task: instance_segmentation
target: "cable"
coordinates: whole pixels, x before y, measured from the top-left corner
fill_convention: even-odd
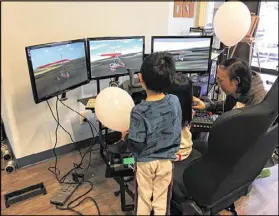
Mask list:
[[[72,111],[79,115],[85,119],[85,123],[86,121],[90,127],[91,132],[94,139],[95,140],[94,132],[93,131],[92,127],[94,128],[97,134],[98,137],[99,133],[93,123],[90,121],[84,116],[67,105],[63,102],[64,101],[59,100],[62,105],[63,105]],[[91,163],[91,150],[90,152],[90,157],[88,167],[87,166],[86,170],[90,167]]]
[[[86,169],[84,170],[86,170],[90,167],[91,163],[92,148],[95,146],[95,137],[93,129],[93,127],[98,135],[100,135],[99,134],[96,128],[92,122],[91,122],[85,117],[65,104],[60,100],[59,100],[57,96],[56,105],[56,115],[57,115],[56,119],[48,102],[48,105],[51,111],[53,117],[57,123],[55,133],[55,144],[53,150],[55,157],[55,166],[53,167],[49,167],[49,171],[51,171],[55,176],[59,183],[72,184],[74,183],[69,183],[65,182],[66,177],[74,170],[75,170],[79,168],[83,169],[81,166],[85,157],[90,152],[90,156],[88,165]],[[72,164],[75,166],[69,171],[60,179],[59,180],[58,175],[60,175],[60,171],[57,167],[57,156],[55,150],[57,143],[57,133],[59,125],[70,137],[71,137],[69,133],[64,129],[63,128],[59,122],[58,105],[58,101],[59,101],[66,107],[79,115],[83,117],[90,127],[91,132],[93,137],[90,142],[90,147],[85,151],[84,155],[81,155],[81,160],[79,164]],[[79,215],[83,215],[82,214],[74,209],[76,207],[83,203],[84,201],[89,199],[90,200],[94,203],[97,209],[98,213],[98,215],[100,215],[100,211],[97,202],[91,197],[86,197],[80,201],[80,202],[73,206],[70,205],[72,204],[89,193],[93,188],[93,186],[92,182],[88,181],[84,181],[80,183],[89,183],[91,187],[88,191],[75,199],[68,204],[66,208],[63,208],[56,206],[57,209],[64,210],[68,210],[73,212]],[[50,170],[54,168],[54,171]]]
[[[64,101],[59,100],[60,102],[61,103],[66,107],[79,115],[84,118],[87,122],[93,126],[97,134],[98,136],[99,134],[99,133],[93,123],[90,121],[84,116],[78,112],[74,110],[63,102]]]
[[[58,124],[69,136],[72,142],[74,143],[73,139],[71,135],[59,122],[60,121],[57,121],[56,117],[54,115],[51,107],[50,106],[49,102],[47,101],[46,101],[50,110],[53,117]]]
[[[90,192],[92,191],[93,187],[93,186],[92,182],[88,181],[84,181],[81,183],[89,183],[91,187],[90,187],[88,191],[87,191],[83,194],[79,196],[73,200],[68,203],[67,205],[68,206],[64,208],[56,205],[56,208],[62,210],[69,210],[74,212],[78,214],[78,215],[82,215],[81,213],[73,209],[78,206],[88,199],[92,201],[95,205],[98,212],[98,215],[100,216],[101,214],[100,215],[100,210],[98,205],[95,199],[91,197],[86,197],[80,201],[76,205],[72,206],[71,205],[78,200],[86,195]]]
[[[54,174],[58,182],[60,183],[60,181],[58,177],[60,175],[60,171],[61,170],[57,169],[57,161],[58,163],[57,155],[55,151],[55,150],[57,143],[57,135],[59,124],[59,116],[57,111],[57,118],[56,121],[57,122],[55,132],[55,142],[54,146],[52,150],[55,156],[55,163],[54,167],[49,167],[48,170]],[[57,96],[56,105],[56,110],[57,110],[58,104],[58,98]],[[54,171],[52,170],[53,168],[54,170]]]
[[[93,147],[91,143],[92,143],[93,140],[95,140],[95,136],[94,135],[92,127],[91,130],[93,137],[91,141],[90,142],[91,146],[89,148],[90,151],[87,150],[84,154],[83,156],[80,151],[81,158],[81,162],[78,164],[74,164],[75,167],[68,172],[60,179],[57,177],[60,175],[60,171],[57,167],[57,161],[58,163],[57,155],[55,151],[55,150],[57,143],[57,136],[58,126],[60,125],[61,129],[62,128],[64,127],[59,123],[58,104],[59,99],[60,98],[56,97],[56,113],[57,117],[55,117],[53,112],[47,100],[48,105],[53,117],[57,123],[56,129],[55,132],[55,144],[52,150],[55,156],[55,166],[53,167],[49,167],[48,170],[54,174],[56,178],[59,183],[65,183],[64,181],[67,176],[74,170],[78,168],[81,168],[81,166],[86,155],[90,152],[90,157],[91,155],[91,151]],[[64,131],[70,135],[69,132],[64,129]],[[91,162],[91,156],[90,158],[90,164]],[[89,163],[89,165],[88,168],[90,165]],[[54,172],[53,170],[54,168]],[[91,128],[91,125],[90,126]]]
[[[48,101],[46,101],[53,117],[55,120],[64,131],[65,132],[68,134],[72,142],[73,144],[74,142],[74,141],[71,135],[59,122],[54,115],[54,114]],[[80,154],[81,156],[81,152],[80,149],[78,149]],[[56,113],[58,113],[58,109],[57,107]],[[57,95],[57,100],[59,100],[58,97]]]
[[[93,150],[91,148],[87,149],[83,156],[82,155],[81,160],[79,164],[77,164],[73,163],[74,167],[75,168],[73,168],[66,173],[60,180],[61,183],[65,183],[64,181],[67,176],[73,171],[79,168],[84,169],[81,166],[85,157],[90,151],[90,153],[95,150]],[[91,163],[91,157],[89,160],[89,164],[85,170],[86,171],[89,167]],[[97,150],[99,149],[94,149]]]

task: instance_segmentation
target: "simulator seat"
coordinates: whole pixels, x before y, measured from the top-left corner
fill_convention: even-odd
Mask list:
[[[217,118],[209,132],[208,146],[208,150],[206,154],[196,159],[185,162],[185,165],[175,166],[173,189],[173,194],[171,202],[171,215],[203,215],[216,214],[222,210],[227,209],[237,215],[234,206],[234,202],[242,196],[246,195],[252,183],[259,174],[272,154],[274,150],[278,145],[278,115],[278,77],[273,86],[266,96],[262,103],[254,106],[228,111]]]

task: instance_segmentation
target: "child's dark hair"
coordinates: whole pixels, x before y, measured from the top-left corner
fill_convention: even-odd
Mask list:
[[[156,92],[160,93],[170,86],[171,83],[176,70],[175,69],[175,63],[173,58],[172,55],[166,52],[157,52],[149,55],[143,62],[140,71],[143,80],[147,89]]]
[[[238,58],[235,57],[228,59],[223,62],[218,66],[228,71],[228,74],[230,78],[230,80],[236,80],[239,82],[238,87],[238,92],[243,94],[248,92],[250,90],[252,78],[252,72],[249,66],[243,61]]]
[[[186,76],[186,75],[181,73],[177,73],[174,77],[173,81],[169,88],[168,87],[167,93],[172,94],[177,96],[180,102],[182,111],[182,127],[186,126],[186,125],[190,124],[190,123],[192,119],[192,98],[193,96],[192,83],[191,79]]]

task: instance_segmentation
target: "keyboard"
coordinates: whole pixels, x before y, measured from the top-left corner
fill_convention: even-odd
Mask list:
[[[196,110],[195,113],[195,114],[192,119],[191,126],[194,130],[197,130],[201,132],[208,132],[211,127],[216,119],[217,117],[217,116],[212,114],[211,112],[205,111]]]

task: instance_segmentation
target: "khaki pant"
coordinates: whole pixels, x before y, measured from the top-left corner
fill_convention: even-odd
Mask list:
[[[170,204],[172,189],[173,161],[165,160],[157,160],[150,162],[137,162],[136,166],[135,191],[135,215],[150,215],[151,210],[154,209],[154,215],[170,215]]]

